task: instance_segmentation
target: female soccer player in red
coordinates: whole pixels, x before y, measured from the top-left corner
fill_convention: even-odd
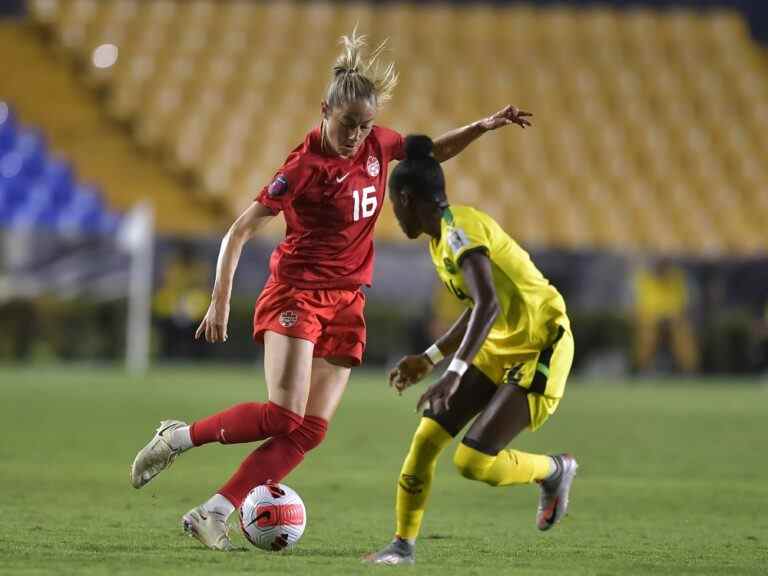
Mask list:
[[[209,500],[182,516],[182,528],[211,549],[230,549],[226,520],[253,487],[269,480],[280,481],[302,461],[306,453],[321,443],[348,382],[351,367],[361,364],[365,344],[364,295],[360,287],[371,283],[374,253],[372,235],[382,206],[389,161],[403,158],[403,137],[396,132],[373,124],[378,108],[389,99],[398,79],[393,66],[377,66],[383,44],[364,61],[364,36],[342,37],[344,49],[334,65],[332,78],[321,106],[322,122],[294,149],[255,202],[240,215],[222,240],[211,304],[195,335],[209,342],[225,342],[233,277],[244,243],[281,211],[287,224],[285,240],[275,249],[270,262],[270,276],[255,306],[254,338],[264,343],[268,403],[242,403],[188,425],[179,421],[163,421],[150,442],[137,454],[131,469],[131,482],[135,488],[143,487],[187,449],[214,442],[225,444],[253,442],[268,439],[246,458],[232,477]],[[489,117],[447,133],[435,140],[435,156],[442,162],[452,157],[485,132],[510,124],[527,125],[526,115],[510,105]]]

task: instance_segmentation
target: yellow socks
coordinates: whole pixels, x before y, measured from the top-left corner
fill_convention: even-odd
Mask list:
[[[443,449],[451,442],[452,438],[437,422],[428,418],[422,418],[413,438],[410,448],[402,467],[398,483],[396,504],[397,534],[400,538],[407,540],[415,540],[419,533],[426,503],[429,495],[438,456]]]
[[[515,484],[525,484],[543,480],[555,471],[556,466],[551,457],[544,455],[531,454],[509,449],[500,451],[495,457],[479,451],[461,442],[456,451],[454,457],[454,463],[462,475],[470,479],[481,481],[493,486],[503,486]]]
[[[398,483],[396,504],[397,536],[412,542],[418,537],[439,454],[452,440],[451,435],[432,419],[422,418],[412,440],[410,448],[402,467]],[[463,476],[495,486],[530,483],[546,479],[557,469],[552,457],[513,450],[502,450],[496,456],[489,455],[461,442],[455,452],[454,463]]]

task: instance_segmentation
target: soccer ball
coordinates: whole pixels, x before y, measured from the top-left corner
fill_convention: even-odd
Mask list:
[[[283,484],[272,483],[258,486],[252,489],[240,506],[240,525],[245,536],[255,547],[269,551],[279,551],[292,547],[301,537],[306,527],[306,511],[303,501],[294,490]]]

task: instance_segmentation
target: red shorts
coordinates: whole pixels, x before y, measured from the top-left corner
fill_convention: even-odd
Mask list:
[[[366,340],[366,328],[363,315],[365,296],[360,290],[340,289],[323,289],[319,290],[301,289],[277,282],[270,276],[256,303],[254,317],[254,340],[263,341],[264,332],[268,330],[288,336],[308,340],[314,343],[314,357],[342,357],[357,365],[361,364]]]

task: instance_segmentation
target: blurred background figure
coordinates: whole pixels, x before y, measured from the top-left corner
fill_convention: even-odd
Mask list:
[[[29,300],[11,300],[0,305],[0,314],[3,330],[0,334],[0,358],[10,359],[17,362],[30,360],[34,345],[39,336],[35,306]]]
[[[768,375],[768,298],[766,298],[762,313],[756,317],[752,328],[753,340],[753,346],[751,352],[751,359],[754,370],[764,375]]]
[[[192,359],[205,357],[208,349],[203,343],[192,338],[196,327],[208,308],[211,270],[209,264],[196,253],[193,243],[183,242],[178,245],[175,252],[163,266],[162,276],[154,296],[153,311],[158,332],[159,344],[158,352],[163,358],[174,359]]]
[[[698,352],[691,317],[691,288],[685,271],[668,259],[660,259],[656,263],[641,267],[637,272],[634,279],[635,302],[634,307],[634,368],[641,373],[655,368],[659,353],[668,351],[675,369],[687,373],[693,373],[698,367]]]

